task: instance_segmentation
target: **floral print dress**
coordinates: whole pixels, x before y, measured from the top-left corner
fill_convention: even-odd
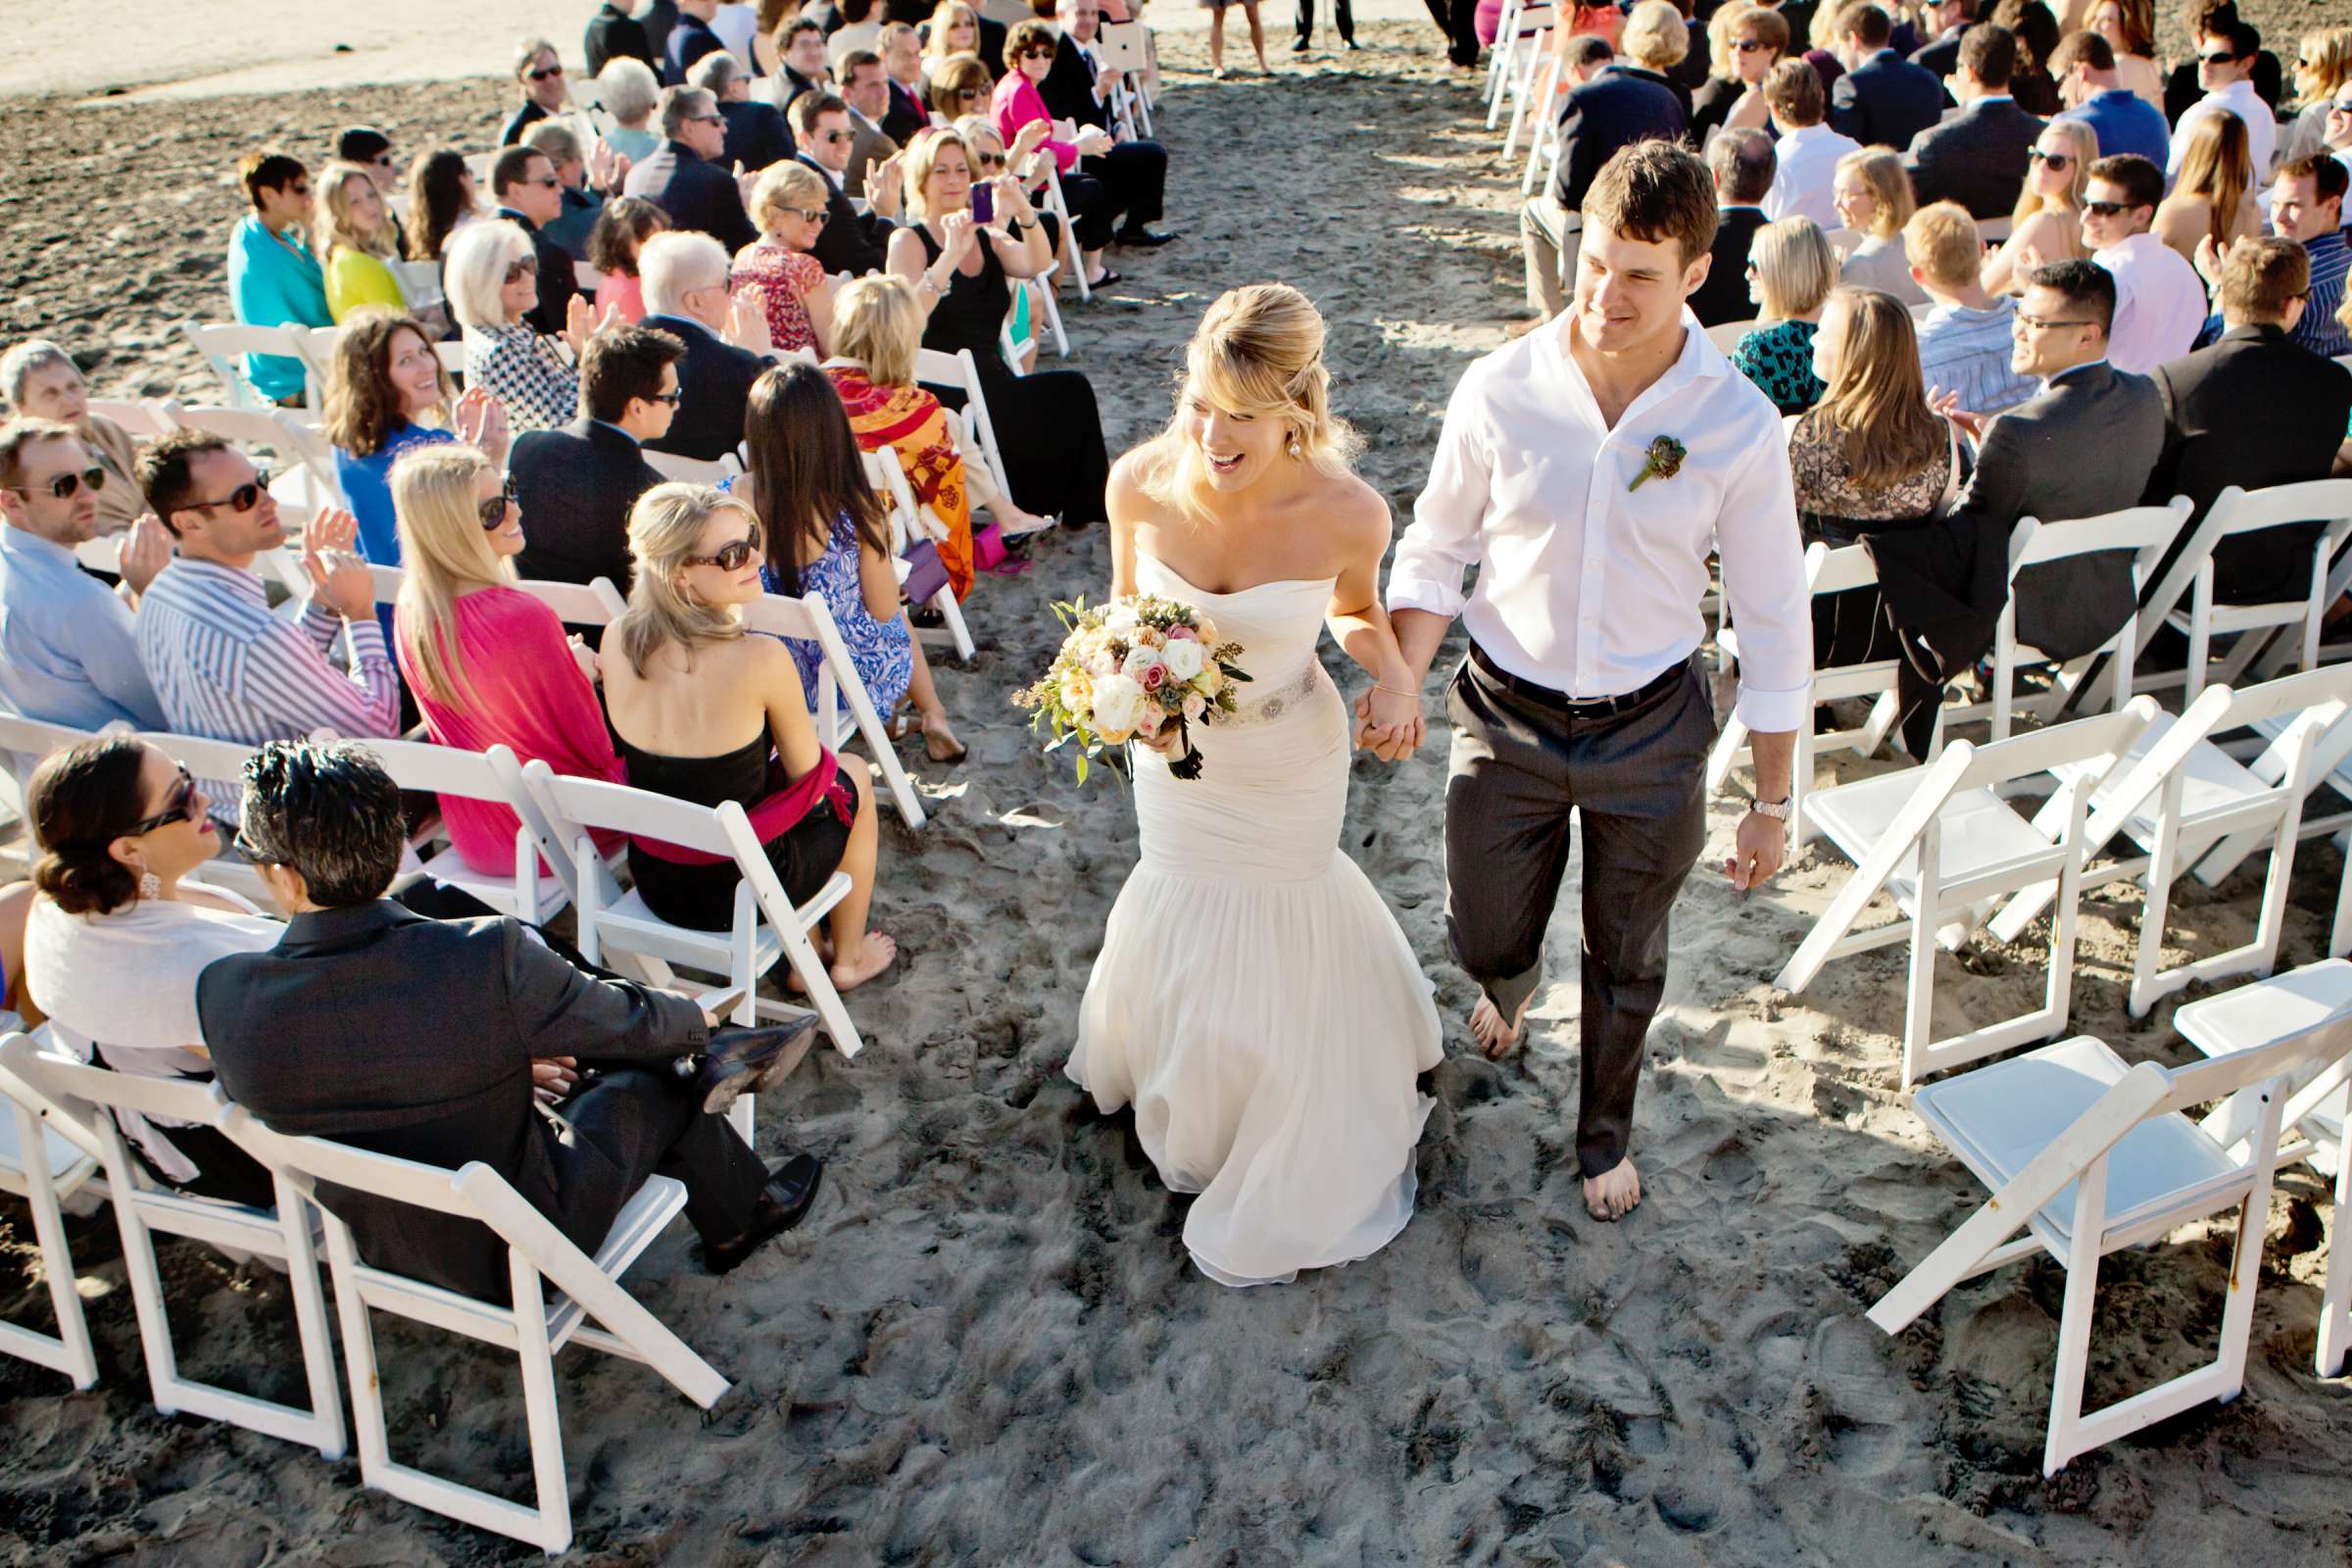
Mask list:
[[[1812,369],[1812,345],[1816,323],[1791,319],[1753,329],[1740,337],[1730,356],[1731,363],[1770,397],[1783,416],[1806,413],[1827,391]]]
[[[911,681],[912,656],[909,631],[903,616],[878,621],[866,608],[860,576],[860,548],[857,528],[847,514],[837,516],[825,553],[800,569],[799,596],[819,598],[829,611],[854,664],[877,711],[887,717],[906,696]],[[819,645],[809,640],[785,638],[813,710],[822,656]],[[762,584],[769,593],[788,593],[792,590],[772,565],[762,568]]]
[[[783,353],[815,347],[813,328],[802,298],[824,285],[827,276],[823,265],[813,255],[789,251],[772,241],[762,240],[743,248],[733,260],[729,279],[730,292],[738,291],[748,284],[759,285],[773,348]]]

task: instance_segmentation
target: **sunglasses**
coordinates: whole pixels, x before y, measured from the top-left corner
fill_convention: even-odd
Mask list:
[[[280,858],[264,853],[246,835],[241,827],[232,840],[232,848],[247,862],[256,866],[282,866],[288,863]]]
[[[704,124],[723,125],[724,122],[723,116],[714,114],[712,115],[691,117],[692,122]]]
[[[829,212],[824,209],[807,209],[791,208],[785,210],[796,214],[811,224],[821,225],[829,220]]]
[[[710,556],[689,556],[683,559],[686,565],[710,565],[727,572],[739,571],[747,564],[759,557],[761,545],[761,531],[758,524],[753,524],[747,538],[729,543]]]
[[[828,144],[848,143],[854,140],[854,133],[846,130],[830,130],[821,133],[819,139]]]
[[[505,284],[512,285],[536,274],[535,258],[526,257],[511,262],[505,271]]]
[[[1053,58],[1056,53],[1056,47],[1052,45],[1035,45],[1021,51],[1019,58]]]
[[[550,175],[524,179],[519,183],[542,186],[548,188],[561,188],[562,182],[560,178],[551,173]]]
[[[477,510],[481,524],[485,530],[497,527],[502,523],[508,510],[516,504],[517,494],[514,480],[511,474],[505,478],[501,494],[478,503]]]
[[[547,68],[533,70],[526,73],[528,79],[535,81],[541,81],[564,75],[564,69],[560,64]]]
[[[2037,147],[2030,147],[2025,150],[2027,163],[2047,164],[2053,172],[2064,173],[2068,166],[2075,161],[2074,153],[2046,153]]]
[[[62,501],[72,499],[85,484],[94,495],[103,489],[106,477],[103,467],[95,466],[77,472],[70,471],[55,476],[43,487],[54,498]],[[24,486],[8,486],[9,491],[29,497],[31,489]]]
[[[666,404],[674,408],[682,403],[682,389],[674,389],[669,391],[653,394],[646,401]]]
[[[2209,65],[2225,65],[2233,64],[2239,57],[2226,51],[2207,54],[2201,54],[2196,57],[2201,63]]]
[[[977,155],[977,161],[982,168],[1002,168],[1005,166],[1006,159],[1004,155],[982,153]]]
[[[172,824],[192,820],[195,790],[194,781],[185,766],[180,765],[177,774],[177,782],[167,799],[166,808],[129,826],[119,836],[135,838]]]
[[[2015,314],[2015,319],[2021,326],[2037,331],[2062,327],[2093,324],[2089,320],[2035,318],[2021,311]]]
[[[224,498],[205,503],[189,503],[183,510],[208,512],[225,508],[237,514],[252,512],[268,492],[270,474],[268,468],[259,468],[253,481],[240,485]]]
[[[1734,51],[1743,54],[1763,52],[1773,47],[1761,39],[1743,38],[1736,41],[1733,45]]]
[[[2330,102],[2328,109],[2331,114],[2352,115],[2352,99],[2341,99]]]
[[[2086,215],[2102,218],[2112,218],[2133,210],[2131,204],[2111,201],[2086,201],[2082,207]]]

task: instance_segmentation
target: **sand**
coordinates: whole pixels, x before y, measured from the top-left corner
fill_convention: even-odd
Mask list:
[[[2309,1375],[2325,1195],[2304,1170],[2281,1181],[2243,1396],[2039,1476],[2060,1273],[2037,1263],[1975,1282],[1893,1342],[1860,1314],[1977,1200],[1896,1092],[1900,951],[1840,961],[1800,999],[1768,982],[1845,873],[1818,850],[1745,901],[1720,875],[1740,803],[1715,803],[1709,853],[1676,912],[1674,975],[1635,1127],[1648,1201],[1624,1225],[1585,1219],[1573,1168],[1576,901],[1559,910],[1535,1047],[1498,1066],[1469,1050],[1469,985],[1443,953],[1440,752],[1395,768],[1358,761],[1347,839],[1437,980],[1449,1037],[1419,1156],[1421,1212],[1384,1253],[1286,1288],[1228,1293],[1189,1269],[1180,1221],[1122,1120],[1098,1117],[1060,1074],[1104,915],[1136,850],[1125,796],[1039,755],[1006,695],[1043,666],[1056,634],[1046,605],[1105,584],[1101,531],[1045,541],[1030,576],[983,579],[968,610],[983,651],[940,679],[973,760],[921,772],[935,818],[919,836],[887,819],[878,918],[903,944],[899,974],[852,999],[870,1050],[853,1065],[822,1050],[761,1112],[762,1149],[810,1148],[830,1163],[811,1222],[723,1282],[703,1277],[681,1225],[639,1262],[635,1290],[738,1386],[707,1416],[644,1369],[573,1351],[558,1364],[583,1564],[1746,1564],[2343,1563],[2351,1518],[2352,1401]],[[1365,472],[1406,517],[1446,395],[1471,358],[1517,332],[1516,182],[1423,26],[1369,26],[1365,54],[1211,86],[1197,37],[1168,40],[1175,246],[1120,261],[1129,282],[1069,316],[1075,359],[1101,389],[1114,449],[1164,419],[1180,344],[1218,289],[1267,277],[1306,287],[1330,316],[1338,404],[1369,436]],[[0,1360],[0,1563],[520,1564],[536,1554],[359,1489],[356,1466],[152,1408],[112,1223],[102,1215],[73,1228],[104,1381],[86,1396],[23,1363]],[[168,321],[219,314],[226,164],[252,127],[306,147],[357,119],[387,124],[405,150],[493,125],[503,93],[478,81],[85,110],[45,101],[0,107],[10,164],[0,244],[18,264],[0,337],[43,327],[92,354],[103,393],[201,392],[203,375]],[[512,1359],[382,1323],[396,1453],[487,1485],[528,1482]],[[2091,1393],[2102,1403],[2199,1359],[2221,1311],[2227,1236],[2200,1231],[2108,1262]],[[286,1290],[187,1244],[164,1250],[188,1370],[299,1398]],[[2091,899],[2075,1022],[2132,1057],[2182,1060],[2165,1009],[2134,1025],[2122,1006],[2134,902]],[[1938,1029],[2017,1012],[2041,985],[2032,942],[1945,961]],[[2242,941],[2258,882],[2250,870],[2216,894],[2184,893],[2174,941],[2196,953]],[[2319,954],[2341,861],[2323,846],[2303,859],[2283,962]],[[0,1200],[0,1313],[40,1315],[24,1206]]]

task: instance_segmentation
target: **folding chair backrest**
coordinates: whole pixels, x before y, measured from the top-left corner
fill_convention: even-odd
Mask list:
[[[289,1136],[270,1129],[245,1107],[231,1103],[219,1114],[220,1129],[264,1164],[295,1174],[299,1186],[312,1191],[318,1181],[443,1214],[478,1218],[474,1208],[456,1191],[456,1174],[443,1168],[364,1151],[321,1138]]]
[[[178,761],[199,778],[233,780],[238,778],[246,761],[257,752],[258,747],[238,742],[168,732],[142,732],[138,738]]]
[[[2315,739],[2342,719],[2352,703],[2352,664],[2334,664],[2300,672],[2234,691],[2226,710],[2211,728],[2216,736],[2288,715],[2297,715],[2265,749],[2262,760],[2249,764],[2259,777],[2286,779],[2284,763],[2304,745],[2307,735]],[[2317,781],[2306,779],[2305,788]]]
[[[445,371],[454,377],[463,379],[466,367],[466,350],[463,340],[445,340],[435,344],[435,352]]]
[[[205,1126],[214,1122],[220,1103],[213,1085],[191,1079],[170,1079],[145,1074],[122,1072],[71,1058],[59,1053],[32,1051],[14,1065],[16,1071],[95,1129],[105,1112],[119,1109]]]
[[[240,323],[208,323],[183,318],[177,325],[216,375],[232,405],[257,410],[269,406],[246,378],[239,360],[242,355],[255,354],[304,360],[294,329],[272,326],[253,326]]]
[[[1818,542],[1807,548],[1807,571],[1810,590],[1816,596],[1847,591],[1875,585],[1877,581],[1875,564],[1866,546],[1854,545],[1833,549]]]
[[[741,466],[729,455],[715,461],[701,460],[646,448],[642,454],[649,465],[666,480],[711,485],[742,472]]]
[[[2331,1064],[2352,1049],[2352,1015],[2338,1014],[2312,1028],[2250,1049],[2195,1059],[2180,1067],[2164,1069],[2170,1084],[2163,1100],[2149,1114],[2160,1115],[2221,1101],[2307,1067]]]
[[[734,857],[735,849],[720,815],[725,807],[715,808],[620,784],[557,774],[535,760],[525,772],[541,802],[551,808],[550,825],[558,831],[588,829],[645,836],[707,854]],[[731,808],[740,816],[743,808]]]
[[[118,723],[101,732],[82,731],[70,726],[0,712],[0,753],[24,760],[24,769],[28,775],[32,766],[51,754],[93,738],[97,733],[128,733],[129,725]]]
[[[2047,772],[2060,765],[2102,758],[2121,760],[2160,710],[2154,699],[2143,694],[2120,711],[2093,715],[1975,747],[1954,787],[1956,791],[1986,788]]]
[[[970,349],[958,350],[953,357],[940,351],[918,348],[915,368],[918,382],[962,389],[966,397],[965,417],[982,446],[992,471],[1002,480],[1005,471],[975,360]]]
[[[2347,530],[2352,530],[2352,479],[2329,479],[2276,486],[2252,493],[2231,485],[2216,497],[2154,591],[2144,593],[2138,621],[2143,648],[2147,638],[2187,596],[2198,573],[2220,540],[2230,535],[2297,522],[2324,520],[2329,523],[2331,544],[2340,544]]]
[[[833,728],[840,683],[833,655],[848,657],[828,609],[820,597],[766,594],[743,607],[743,624],[747,630],[818,643],[820,651],[817,691],[807,694],[812,712],[818,716],[820,737],[829,747],[837,743]],[[850,678],[858,678],[854,666],[850,666]]]
[[[371,739],[365,744],[403,790],[423,791],[510,807],[522,815],[521,766],[512,750],[500,744],[482,753],[424,741]]]
[[[606,625],[625,608],[625,600],[609,579],[600,577],[587,584],[546,580],[524,579],[514,584],[517,589],[535,598],[555,612],[561,620],[571,625]]]
[[[430,261],[393,261],[386,264],[391,271],[411,314],[441,303],[443,298],[439,263]]]
[[[2022,518],[2011,536],[2011,574],[2034,564],[2088,554],[2131,549],[2134,554],[2135,581],[2141,585],[2177,536],[2188,511],[2185,500],[2177,498],[2172,504],[2132,508],[2084,518],[2044,522],[2032,517]]]
[[[103,1141],[97,1124],[98,1110],[71,1096],[62,1099],[38,1069],[43,1058],[42,1042],[22,1033],[10,1033],[0,1044],[0,1098],[12,1099],[26,1106],[40,1121],[45,1138],[54,1138],[80,1157],[95,1163],[104,1159]],[[14,1184],[0,1181],[0,1189],[10,1189]],[[24,1157],[25,1151],[18,1150],[18,1158]]]
[[[88,406],[90,412],[113,421],[128,434],[138,438],[159,438],[176,427],[158,403],[147,401],[91,400]]]

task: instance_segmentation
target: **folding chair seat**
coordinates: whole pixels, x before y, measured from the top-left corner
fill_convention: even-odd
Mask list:
[[[896,450],[888,446],[862,454],[869,483],[891,505],[893,532],[902,586],[913,597],[917,588],[930,587],[930,591],[916,600],[939,612],[944,625],[937,633],[918,627],[915,633],[928,645],[944,643],[953,648],[958,660],[969,662],[977,650],[953,589],[943,572],[928,574],[919,571],[927,556],[935,563],[937,539],[945,537],[945,526],[918,507]],[[918,578],[936,575],[936,587]]]
[[[2253,1049],[2170,1070],[2149,1061],[2131,1065],[2097,1040],[2080,1036],[1921,1089],[1913,1101],[1919,1114],[1991,1195],[1982,1206],[1869,1310],[1869,1319],[1889,1336],[1901,1332],[1961,1282],[2043,1250],[2064,1268],[2065,1280],[2043,1470],[2053,1475],[2073,1458],[2208,1400],[2228,1401],[2241,1391],[2280,1126],[2308,1109],[2287,1089],[2298,1070],[2322,1069],[2314,1090],[2341,1081],[2341,1064],[2352,1044],[2352,1021],[2341,1015]],[[2215,1357],[2203,1365],[2087,1415],[2083,1407],[2100,1257],[2111,1251],[2155,1243],[2185,1225],[2235,1210],[2234,1250]],[[2216,1116],[2251,1129],[2231,1144],[2183,1114],[2191,1106],[2229,1100]]]
[[[1902,1084],[2064,1031],[2070,1008],[2077,903],[2083,856],[2087,788],[2066,788],[2063,825],[2051,832],[2030,821],[2002,797],[2000,787],[2073,761],[2102,760],[2112,768],[2156,713],[2153,700],[2142,698],[2118,714],[2100,715],[1981,747],[1957,741],[1928,765],[1816,793],[1810,807],[1818,829],[1855,862],[1855,870],[1775,980],[1780,989],[1800,993],[1833,958],[1905,941],[1910,947],[1903,1052]],[[1940,1041],[1931,1038],[1936,946],[1955,946],[1999,898],[2045,881],[2055,881],[2059,890],[2042,1005],[2028,1013]],[[1882,891],[1896,905],[1897,919],[1858,933],[1854,925]]]
[[[618,1284],[620,1276],[685,1206],[685,1189],[673,1179],[655,1175],[628,1201],[594,1257],[585,1254],[488,1165],[471,1161],[458,1172],[376,1154],[320,1139],[290,1137],[270,1130],[242,1106],[228,1105],[220,1120],[220,1129],[290,1185],[312,1193],[319,1181],[484,1224],[507,1242],[513,1305],[499,1306],[399,1275],[362,1260],[347,1223],[320,1205],[342,1330],[364,1485],[433,1512],[560,1553],[573,1539],[553,1355],[572,1343],[647,1364],[706,1410],[729,1388],[728,1381]],[[534,1498],[528,1506],[398,1462],[391,1457],[380,1375],[368,1312],[385,1311],[517,1353],[532,1459]]]
[[[678,481],[713,486],[744,471],[741,465],[731,453],[715,461],[701,460],[656,450],[649,447],[642,450],[645,461],[667,481]]]
[[[223,1102],[214,1086],[112,1071],[37,1046],[29,1037],[16,1034],[0,1045],[0,1068],[38,1091],[86,1130],[98,1146],[134,1300],[154,1402],[167,1415],[185,1412],[316,1448],[330,1461],[344,1456],[346,1433],[310,1221],[303,1196],[282,1177],[275,1182],[276,1208],[262,1209],[182,1194],[150,1181],[135,1164],[114,1114],[118,1109],[200,1125],[214,1125]],[[258,1254],[283,1264],[293,1300],[310,1399],[309,1409],[295,1407],[185,1378],[179,1371],[154,1241],[156,1232],[198,1240],[239,1254]]]
[[[206,323],[184,318],[176,324],[220,382],[229,406],[241,410],[268,410],[273,406],[248,381],[243,365],[244,357],[254,355],[280,357],[307,364],[302,327],[257,326],[231,322]]]
[[[53,1336],[14,1323],[0,1322],[0,1351],[67,1375],[76,1390],[93,1389],[99,1378],[76,1284],[76,1273],[65,1234],[61,1201],[88,1186],[101,1168],[102,1156],[94,1132],[10,1069],[0,1054],[0,1191],[27,1200],[39,1260],[57,1329]]]

